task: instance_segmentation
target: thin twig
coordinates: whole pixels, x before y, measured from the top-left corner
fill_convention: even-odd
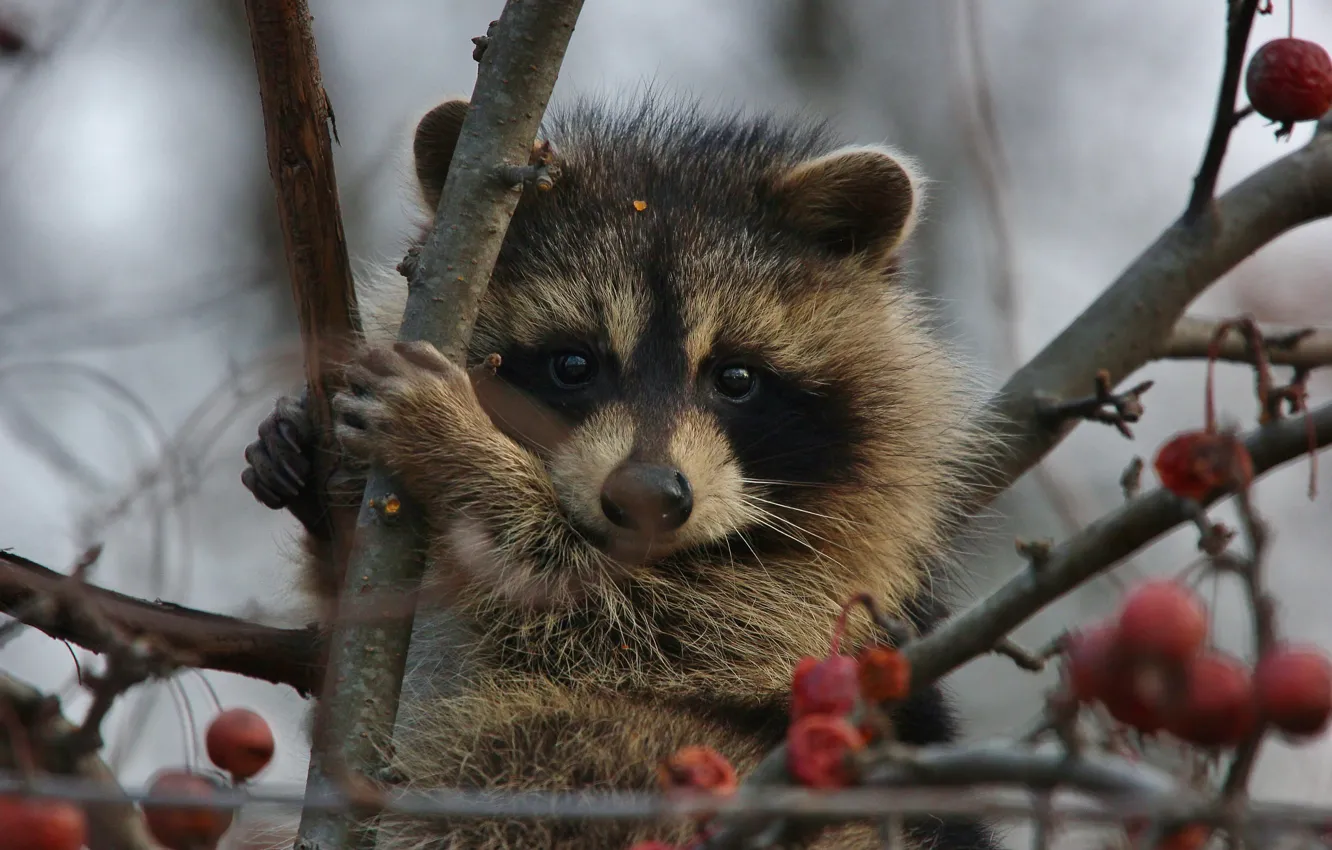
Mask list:
[[[1292,366],[1301,369],[1314,369],[1332,365],[1332,329],[1260,326],[1267,360],[1272,365]],[[1222,321],[1186,316],[1180,320],[1161,346],[1157,357],[1173,359],[1208,359],[1210,345]],[[1255,353],[1240,333],[1231,333],[1222,338],[1216,350],[1218,359],[1236,363],[1255,364]]]
[[[1206,211],[1212,202],[1217,181],[1232,130],[1242,115],[1236,112],[1236,101],[1242,74],[1244,57],[1259,0],[1227,0],[1226,55],[1211,132],[1201,165],[1194,181],[1194,187],[1184,215],[1186,221],[1196,220]]]

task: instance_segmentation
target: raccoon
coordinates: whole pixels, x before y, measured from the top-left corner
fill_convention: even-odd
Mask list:
[[[425,515],[432,584],[444,590],[466,633],[417,642],[395,746],[398,769],[411,785],[500,789],[652,789],[659,760],[688,744],[712,745],[745,772],[784,737],[792,668],[802,655],[824,656],[842,602],[863,591],[925,633],[945,614],[935,577],[959,520],[957,506],[975,479],[967,462],[987,441],[963,369],[929,330],[929,315],[903,280],[902,248],[919,219],[924,184],[910,159],[884,147],[842,145],[822,122],[709,111],[649,96],[628,106],[587,99],[547,114],[541,138],[553,145],[560,175],[552,190],[523,189],[477,321],[466,364],[452,362],[426,343],[393,343],[406,299],[406,283],[360,282],[367,338],[346,372],[349,390],[333,400],[345,473],[380,461]],[[290,509],[308,529],[314,593],[333,594],[341,582],[327,564],[329,493],[309,482],[314,442],[302,399],[281,399],[246,452],[245,484],[264,505]],[[486,850],[525,847],[621,849],[642,838],[684,841],[691,825],[472,821],[420,823],[386,821],[381,847]],[[433,215],[467,108],[466,101],[447,101],[424,116],[412,145],[422,206]],[[894,717],[896,736],[914,745],[952,740],[959,732],[950,699],[936,686],[912,698]],[[991,850],[998,845],[986,824],[965,819],[920,818],[905,825],[914,844],[957,850]],[[853,825],[824,833],[817,847],[877,847],[873,829]],[[466,677],[432,688],[431,660],[444,652],[466,660]],[[852,645],[874,639],[864,617],[848,629]],[[476,379],[476,368],[494,353],[501,357],[493,376]],[[522,400],[501,413],[484,397]]]

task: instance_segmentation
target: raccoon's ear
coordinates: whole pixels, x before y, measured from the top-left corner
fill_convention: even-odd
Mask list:
[[[430,110],[419,122],[415,131],[413,146],[414,163],[419,188],[423,200],[433,215],[438,206],[442,191],[461,130],[469,108],[469,102],[463,98],[444,102]]]
[[[860,257],[872,262],[885,262],[902,244],[914,229],[922,190],[920,177],[911,160],[882,147],[859,146],[843,148],[796,165],[777,178],[774,189],[791,224],[827,248],[850,257]]]

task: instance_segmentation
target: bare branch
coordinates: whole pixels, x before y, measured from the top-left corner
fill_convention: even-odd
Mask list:
[[[315,688],[319,673],[319,634],[313,629],[283,629],[264,626],[229,617],[160,602],[150,602],[86,584],[82,590],[96,603],[100,616],[127,637],[148,637],[183,664],[228,672],[278,684],[288,684],[305,696]],[[23,613],[23,621],[56,639],[69,641],[94,652],[104,653],[113,647],[104,630],[82,618],[72,617],[49,601],[60,597],[62,585],[76,581],[17,555],[0,552],[0,612],[11,615]]]
[[[1267,360],[1270,364],[1291,366],[1300,369],[1313,369],[1332,365],[1332,329],[1265,326],[1261,328]],[[1209,347],[1222,321],[1184,316],[1163,343],[1157,357],[1173,359],[1207,359]],[[1255,364],[1254,353],[1241,333],[1236,330],[1222,338],[1218,351],[1219,359],[1237,363]]]
[[[408,299],[399,335],[402,340],[427,340],[456,362],[465,363],[468,340],[510,220],[522,192],[502,180],[504,166],[528,166],[537,132],[582,4],[582,0],[509,0],[480,52],[478,78],[442,192],[433,230],[411,269]],[[316,730],[316,739],[330,746],[317,746],[312,754],[309,782],[350,771],[375,776],[385,765],[385,747],[392,733],[412,630],[411,616],[394,623],[336,625],[330,643],[328,690],[324,697],[326,729]],[[357,537],[341,599],[388,591],[414,592],[424,567],[413,508],[390,517],[373,508],[394,496],[394,486],[385,469],[372,469],[357,522]],[[373,828],[347,817],[308,811],[302,816],[301,839],[322,849],[374,846]]]
[[[1184,217],[1191,221],[1200,217],[1212,202],[1216,184],[1232,130],[1238,122],[1248,112],[1238,113],[1235,105],[1242,73],[1244,57],[1259,0],[1227,0],[1227,23],[1226,54],[1212,130]]]
[[[1177,221],[1137,258],[1103,294],[1023,368],[1019,369],[990,403],[1003,439],[992,458],[993,470],[978,501],[988,502],[1051,451],[1074,428],[1075,421],[1051,427],[1042,423],[1039,414],[1048,400],[1073,398],[1084,393],[1089,379],[1103,367],[1117,383],[1159,355],[1162,345],[1193,299],[1242,260],[1286,231],[1303,224],[1332,214],[1332,120],[1325,119],[1310,143],[1252,175],[1216,200],[1214,214],[1193,222]]]
[[[246,0],[245,7],[257,71],[264,119],[269,170],[275,189],[290,282],[299,318],[311,415],[319,429],[321,451],[316,453],[312,484],[317,492],[326,492],[335,451],[332,443],[330,398],[342,381],[337,371],[328,369],[330,362],[339,361],[360,330],[357,302],[340,211],[329,128],[333,113],[322,81],[306,0]],[[332,514],[334,569],[339,573],[345,564],[354,525],[355,507],[325,506]]]

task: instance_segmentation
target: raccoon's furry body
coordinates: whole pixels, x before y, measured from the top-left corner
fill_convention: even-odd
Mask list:
[[[915,224],[922,186],[908,161],[880,147],[839,148],[821,126],[706,114],[649,100],[627,110],[586,103],[548,117],[543,133],[557,151],[558,179],[552,190],[524,189],[477,323],[468,364],[452,364],[427,345],[391,345],[406,297],[406,283],[365,288],[367,348],[347,372],[354,390],[334,400],[347,456],[384,462],[428,519],[431,581],[444,589],[466,632],[418,644],[396,752],[400,769],[413,785],[567,789],[652,788],[657,761],[686,744],[711,744],[745,772],[784,735],[792,667],[801,655],[825,655],[840,603],[863,591],[926,631],[941,615],[931,583],[981,434],[960,370],[926,330],[926,316],[898,276],[900,248]],[[462,822],[388,825],[391,848],[622,848],[641,836],[685,838],[690,828]],[[495,380],[557,415],[564,433],[551,444],[481,403],[466,371],[493,352],[503,357]],[[246,483],[269,505],[301,508],[316,554],[328,536],[299,481],[273,485],[279,428],[271,417],[251,453]],[[434,209],[466,106],[453,101],[432,111],[419,125],[414,149],[423,200]],[[912,700],[896,717],[899,738],[919,744],[955,735],[950,706],[934,688]],[[921,819],[908,829],[922,843],[960,850],[993,846],[987,831],[974,823]],[[465,676],[436,688],[424,686],[433,653],[448,651],[464,661]],[[824,835],[820,847],[875,846],[872,829],[857,828]],[[339,585],[315,559],[316,588]],[[867,639],[868,622],[853,619],[851,641]],[[299,410],[285,400],[275,417],[296,420]]]

